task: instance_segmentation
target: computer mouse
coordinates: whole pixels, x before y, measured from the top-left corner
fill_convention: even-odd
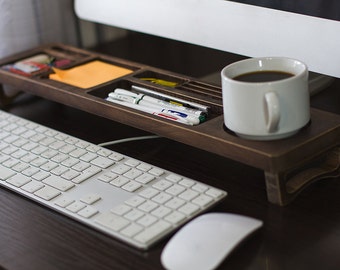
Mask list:
[[[192,220],[181,228],[168,242],[162,252],[161,257],[161,262],[164,267],[169,270],[186,270],[190,269],[201,270],[207,270],[214,269],[219,266],[222,262],[239,243],[263,225],[262,221],[250,217],[228,213],[206,213]]]

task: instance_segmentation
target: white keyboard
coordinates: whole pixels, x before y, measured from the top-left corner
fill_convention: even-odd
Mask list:
[[[159,240],[189,220],[223,199],[226,195],[225,191],[210,186],[107,149],[2,111],[0,112],[0,185],[6,187],[39,203],[98,230],[128,243],[140,249],[146,249]]]

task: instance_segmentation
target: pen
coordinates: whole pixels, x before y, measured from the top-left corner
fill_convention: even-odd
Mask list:
[[[177,110],[183,111],[188,114],[194,115],[194,116],[198,117],[201,122],[205,120],[206,116],[206,113],[200,110],[183,106],[165,101],[157,98],[142,94],[135,93],[125,89],[123,89],[118,88],[114,90],[114,93],[134,97],[135,99],[134,103],[142,104],[146,101],[149,103],[144,105],[149,106],[150,106],[154,104],[160,107]],[[112,93],[108,94],[111,95]]]
[[[136,94],[129,96],[131,95],[120,94],[115,92],[111,93],[109,93],[109,97],[118,100],[126,102],[131,103],[137,104],[146,107],[150,108],[149,107],[157,109],[162,112],[166,112],[177,116],[183,118],[188,121],[196,125],[205,120],[203,116],[192,114],[186,111],[181,110],[178,110],[178,106],[168,106],[167,104],[157,103],[151,102],[147,100],[144,100],[145,96],[142,94]],[[123,90],[121,91],[116,91],[122,93],[127,90]]]
[[[207,113],[209,108],[208,106],[204,106],[204,105],[189,101],[184,100],[179,98],[170,96],[165,94],[154,91],[143,87],[132,85],[132,89],[136,90],[145,94],[149,94],[166,101],[171,102],[178,103],[182,105],[183,106],[189,106],[200,110]]]
[[[189,125],[195,125],[191,122],[190,122],[183,118],[179,117],[178,117],[175,115],[167,112],[166,110],[162,111],[157,110],[157,109],[144,106],[119,100],[109,97],[107,97],[106,100],[117,104],[125,106],[131,108],[161,117],[164,118],[184,124]]]

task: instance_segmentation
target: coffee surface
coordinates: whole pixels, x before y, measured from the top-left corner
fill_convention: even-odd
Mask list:
[[[255,71],[257,72],[252,72],[239,75],[234,78],[233,79],[237,81],[248,82],[266,82],[282,80],[290,77],[294,76],[293,74],[279,71]]]

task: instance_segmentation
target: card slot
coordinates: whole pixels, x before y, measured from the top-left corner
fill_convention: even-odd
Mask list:
[[[142,72],[135,75],[134,77],[137,78],[142,81],[145,82],[152,84],[160,85],[160,86],[173,88],[183,84],[188,81],[188,79],[170,74],[165,74],[149,70],[147,70]]]
[[[195,85],[188,83],[189,84],[185,84],[178,87],[176,87],[176,89],[181,90],[189,91],[191,92],[198,93],[202,95],[213,99],[220,100],[222,99],[222,95],[221,91],[217,91],[208,87],[204,87]]]

